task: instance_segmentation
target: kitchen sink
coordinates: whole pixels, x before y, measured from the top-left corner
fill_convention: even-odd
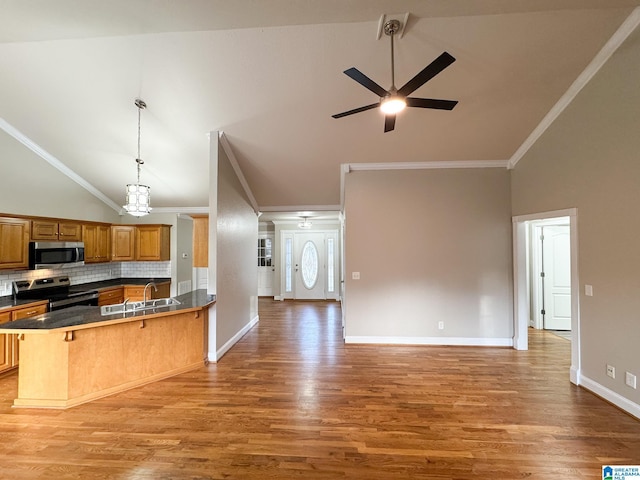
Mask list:
[[[155,299],[145,301],[131,302],[126,302],[118,304],[108,305],[101,307],[101,315],[109,315],[123,313],[128,313],[147,310],[180,305],[179,301],[172,297]]]

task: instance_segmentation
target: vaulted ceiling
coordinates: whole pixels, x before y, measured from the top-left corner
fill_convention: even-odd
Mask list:
[[[364,163],[509,160],[637,6],[640,0],[336,0],[114,0],[104,1],[60,0],[3,0],[0,18],[0,119],[6,130],[16,132],[75,172],[118,205],[123,203],[124,185],[135,180],[138,112],[133,100],[140,96],[149,106],[142,113],[142,181],[152,187],[153,207],[193,209],[208,205],[209,132],[223,131],[262,211],[306,207],[328,208],[340,204],[340,163]],[[341,72],[354,66],[385,88],[391,86],[389,38],[376,39],[380,15],[410,13],[403,37],[396,40],[396,84],[402,85],[445,50],[458,60],[415,92],[413,96],[459,100],[453,112],[412,108],[399,114],[394,132],[383,133],[383,115],[374,110],[335,120],[330,115],[380,100]]]

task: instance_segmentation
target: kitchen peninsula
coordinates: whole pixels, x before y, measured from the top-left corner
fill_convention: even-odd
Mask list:
[[[215,301],[215,295],[207,294],[206,290],[198,290],[175,297],[180,304],[102,316],[99,306],[78,306],[0,325],[0,333],[17,334],[20,341],[20,364],[18,374],[18,397],[13,401],[16,407],[66,408],[201,367],[206,363],[208,315],[208,309]]]

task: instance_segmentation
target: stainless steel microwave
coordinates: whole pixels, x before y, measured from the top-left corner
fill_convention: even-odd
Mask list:
[[[29,269],[48,269],[63,268],[84,265],[84,251],[85,247],[83,242],[29,242]]]

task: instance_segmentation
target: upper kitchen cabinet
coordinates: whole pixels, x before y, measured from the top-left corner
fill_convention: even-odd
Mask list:
[[[29,259],[28,256],[28,246],[30,235],[30,221],[16,218],[0,217],[0,269],[24,269],[28,268]]]
[[[208,248],[209,226],[209,220],[207,215],[200,216],[192,215],[193,221],[193,267],[208,267]]]
[[[64,221],[59,222],[55,221],[41,220],[33,220],[31,223],[31,239],[35,241],[81,241],[82,237],[82,229],[80,223]]]
[[[85,245],[85,263],[94,263],[107,262],[111,261],[111,229],[110,225],[86,224],[82,226],[82,240]]]
[[[135,261],[135,237],[136,227],[132,225],[111,225],[111,261]]]
[[[138,225],[136,228],[136,260],[143,261],[165,261],[170,259],[170,225]]]

